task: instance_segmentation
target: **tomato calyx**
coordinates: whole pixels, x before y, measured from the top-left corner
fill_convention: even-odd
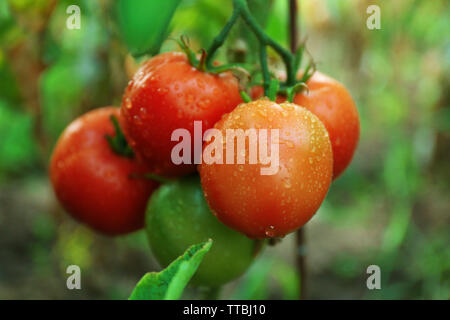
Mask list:
[[[196,54],[191,48],[189,42],[189,38],[183,34],[179,39],[172,39],[178,44],[180,48],[186,55],[190,64],[195,68],[200,71],[215,74],[219,74],[224,72],[231,71],[239,80],[242,78],[242,74],[249,78],[249,74],[247,70],[251,66],[244,63],[231,63],[219,65],[213,65],[209,60],[209,54],[204,48],[200,49],[200,53]]]
[[[119,125],[117,118],[113,115],[111,115],[110,118],[115,130],[115,135],[113,136],[106,134],[105,137],[112,151],[118,155],[129,158],[134,158],[134,153],[127,141]]]
[[[182,35],[181,34],[180,39],[173,39],[179,46],[181,49],[186,55],[190,64],[195,68],[198,68],[199,64],[199,60],[197,59],[196,55],[192,49],[190,47],[189,43],[189,39],[186,35]]]

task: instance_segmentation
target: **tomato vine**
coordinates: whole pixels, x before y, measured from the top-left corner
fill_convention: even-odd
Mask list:
[[[260,46],[259,51],[260,63],[263,80],[264,94],[270,98],[276,96],[271,89],[272,77],[269,70],[267,59],[267,47],[271,47],[281,58],[285,66],[287,78],[277,86],[276,93],[286,94],[288,101],[292,101],[294,94],[306,88],[306,82],[313,74],[315,70],[314,62],[310,62],[305,69],[302,78],[299,80],[296,79],[296,73],[301,64],[304,50],[304,43],[293,54],[270,37],[257,22],[250,11],[246,0],[233,0],[233,11],[229,19],[221,31],[214,39],[210,47],[206,52],[206,69],[211,70],[217,69],[213,65],[213,59],[216,52],[223,44],[233,26],[240,16],[244,20],[246,24],[258,39]],[[233,65],[225,65],[220,68],[224,70],[231,68]]]

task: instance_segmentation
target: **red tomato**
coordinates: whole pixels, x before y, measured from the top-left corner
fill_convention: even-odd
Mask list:
[[[111,235],[123,234],[137,230],[144,226],[146,204],[149,196],[158,185],[154,181],[133,177],[133,175],[148,173],[148,168],[136,160],[117,155],[110,148],[105,135],[114,136],[115,131],[110,119],[111,114],[119,118],[119,108],[111,107],[103,107],[89,112],[75,120],[67,127],[60,137],[53,151],[50,164],[50,177],[56,196],[62,205],[73,217],[100,232]]]
[[[261,175],[261,169],[270,166],[261,164],[261,157],[256,164],[249,164],[250,147],[247,139],[245,146],[245,164],[216,163],[210,164],[202,163],[199,167],[202,185],[206,199],[213,213],[225,224],[251,238],[281,237],[301,227],[315,214],[322,202],[329,188],[332,176],[333,160],[331,145],[327,131],[319,119],[306,109],[290,103],[278,104],[268,100],[260,99],[246,104],[242,104],[221,119],[214,127],[222,133],[223,141],[226,141],[226,129],[278,129],[279,135],[278,172],[272,175]],[[204,160],[206,150],[215,139],[204,144]],[[227,144],[224,143],[222,153],[226,154]],[[263,144],[259,139],[258,150]],[[271,130],[269,142],[273,134]]]
[[[191,66],[184,53],[170,52],[161,54],[149,60],[142,65],[128,85],[123,98],[122,109],[124,120],[124,129],[130,144],[137,154],[151,164],[153,173],[168,176],[178,176],[190,173],[195,171],[195,166],[191,158],[191,164],[174,164],[171,158],[171,150],[179,141],[171,141],[171,136],[174,130],[182,128],[187,129],[194,137],[194,120],[202,121],[202,131],[211,128],[220,118],[224,113],[229,112],[242,102],[239,92],[237,80],[228,72],[217,75],[200,71]],[[191,150],[194,150],[192,137]]]
[[[307,83],[309,89],[294,96],[294,103],[306,108],[316,115],[323,123],[329,132],[334,158],[333,179],[335,179],[345,170],[352,160],[359,139],[360,127],[359,115],[356,106],[349,93],[344,86],[335,80],[319,72],[315,72]],[[252,98],[262,97],[263,91],[261,87],[253,87],[252,92]],[[285,101],[285,97],[279,96],[277,102]]]

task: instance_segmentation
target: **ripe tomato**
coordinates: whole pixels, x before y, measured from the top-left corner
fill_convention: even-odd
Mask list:
[[[359,115],[356,106],[349,93],[344,86],[335,80],[319,72],[315,72],[307,83],[309,90],[295,95],[293,102],[306,108],[316,115],[324,124],[329,133],[333,151],[334,160],[333,179],[335,179],[345,170],[352,160],[359,139],[360,127]],[[256,98],[263,95],[263,91],[261,87],[254,87],[252,90],[252,97]],[[277,102],[285,101],[285,97],[279,96]]]
[[[148,198],[158,185],[153,181],[131,177],[135,174],[142,174],[149,172],[147,168],[136,160],[117,155],[111,149],[104,135],[114,136],[115,131],[110,119],[110,115],[119,116],[119,108],[111,107],[103,107],[89,112],[75,120],[67,127],[60,137],[53,151],[50,164],[50,178],[56,195],[62,205],[73,217],[100,232],[111,235],[116,235],[134,231],[144,226],[145,210]]]
[[[189,176],[163,185],[154,193],[149,202],[146,219],[146,229],[151,249],[160,264],[165,267],[178,257],[190,246],[211,238],[213,242],[211,249],[205,256],[192,280],[194,284],[213,286],[221,285],[240,276],[249,266],[260,247],[256,241],[251,240],[235,231],[230,229],[218,221],[211,213],[205,201],[198,176]]]
[[[243,233],[252,238],[281,237],[301,227],[313,216],[323,201],[331,183],[333,163],[331,145],[326,129],[319,119],[306,109],[290,103],[278,103],[262,99],[242,104],[221,119],[215,126],[225,137],[227,129],[279,129],[279,171],[272,175],[261,175],[261,168],[269,166],[260,164],[261,159],[255,164],[249,164],[249,143],[245,145],[245,164],[230,164],[204,163],[199,166],[201,181],[207,202],[218,219],[230,227]],[[226,154],[227,145],[224,143],[222,153]],[[204,150],[209,146],[210,142],[204,144]],[[260,139],[258,149],[263,145]]]
[[[195,171],[195,164],[174,164],[171,158],[171,150],[179,141],[171,141],[171,136],[174,130],[182,128],[187,129],[193,137],[194,120],[201,120],[203,131],[213,126],[223,114],[232,110],[242,101],[239,93],[237,80],[229,72],[216,75],[200,71],[191,66],[185,54],[174,52],[161,54],[149,60],[142,65],[128,85],[123,98],[122,109],[124,120],[124,129],[131,146],[139,156],[151,163],[153,173],[168,176],[179,176]]]

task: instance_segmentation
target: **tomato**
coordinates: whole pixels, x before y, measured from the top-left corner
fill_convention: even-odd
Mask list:
[[[230,227],[252,238],[260,238],[281,237],[301,227],[315,214],[322,202],[331,184],[333,162],[331,144],[326,129],[319,119],[306,109],[290,103],[278,104],[268,100],[260,99],[246,104],[242,104],[221,119],[215,126],[225,137],[228,129],[279,129],[278,171],[271,175],[262,175],[261,169],[269,166],[261,164],[261,157],[255,165],[249,162],[249,143],[245,144],[245,164],[231,163],[202,163],[199,167],[202,186],[209,206],[218,219]],[[263,140],[258,141],[258,150],[264,144]],[[226,154],[227,144],[224,143],[222,153]],[[204,151],[214,139],[204,145]]]
[[[344,86],[335,80],[319,72],[315,72],[313,76],[307,82],[308,90],[295,95],[293,102],[306,108],[316,115],[323,123],[329,132],[334,158],[333,179],[338,178],[351,162],[358,143],[360,131],[360,122],[357,108],[349,93]],[[263,91],[261,87],[254,87],[252,90],[252,97],[256,98],[263,95]],[[285,101],[285,97],[279,96],[277,102]]]
[[[124,119],[124,130],[131,145],[138,155],[150,163],[152,167],[152,172],[159,175],[175,177],[190,173],[195,171],[195,165],[191,159],[191,164],[175,164],[171,158],[171,150],[179,141],[171,141],[171,136],[174,130],[184,128],[193,136],[195,120],[202,121],[202,131],[210,128],[218,121],[223,114],[232,110],[242,101],[239,93],[237,80],[228,72],[217,75],[200,71],[191,66],[185,54],[174,52],[159,54],[143,64],[130,82],[123,97],[122,112]],[[193,139],[192,140],[192,150],[194,150]]]
[[[217,286],[239,277],[249,266],[260,247],[258,242],[251,240],[237,232],[228,228],[217,220],[211,213],[205,201],[198,175],[184,177],[178,180],[164,184],[154,193],[149,202],[146,219],[146,229],[150,246],[154,255],[162,266],[165,267],[178,257],[190,246],[212,238],[213,244],[209,252],[205,255],[203,260],[192,280],[195,285]]]
[[[114,136],[115,131],[110,119],[111,115],[119,117],[119,108],[111,107],[103,107],[89,112],[73,121],[63,132],[54,148],[50,163],[50,177],[56,196],[66,211],[76,219],[86,224],[97,231],[111,235],[123,234],[137,230],[144,226],[146,204],[150,195],[157,186],[156,182],[132,176],[148,173],[148,168],[134,159],[120,156],[112,151],[104,135]]]

